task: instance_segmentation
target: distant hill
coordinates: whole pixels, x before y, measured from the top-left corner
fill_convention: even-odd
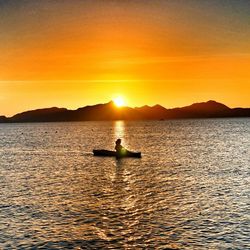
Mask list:
[[[0,123],[7,122],[8,120],[8,118],[4,116],[0,116]]]
[[[193,104],[189,106],[179,108],[167,109],[159,105],[151,106],[145,106],[134,108],[127,107],[117,108],[112,101],[109,103],[83,107],[76,110],[69,110],[65,108],[60,108],[54,107],[50,108],[33,110],[20,113],[8,118],[4,116],[0,116],[0,123],[25,122],[52,122],[75,121],[120,120],[154,120],[175,119],[198,118],[208,118],[231,117],[250,117],[250,108],[234,108],[232,109],[223,104],[213,101],[198,103]]]
[[[209,102],[198,103],[192,104],[192,105],[180,108],[176,108],[169,110],[169,114],[168,118],[198,118],[227,117],[231,117],[232,115],[232,109],[223,104],[219,103],[215,101],[207,101]]]

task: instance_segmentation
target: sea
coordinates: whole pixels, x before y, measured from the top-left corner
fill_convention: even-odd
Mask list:
[[[0,249],[200,249],[250,249],[250,118],[238,119],[199,119],[152,121],[118,121],[0,124]],[[92,149],[104,149],[113,150],[116,138],[121,138],[123,146],[132,151],[139,151],[143,154],[141,159],[130,158],[118,159],[111,157],[93,157]]]

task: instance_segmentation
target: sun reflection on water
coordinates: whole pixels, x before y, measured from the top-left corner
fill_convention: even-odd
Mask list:
[[[125,142],[124,138],[125,134],[125,122],[122,120],[118,120],[120,121],[115,121],[114,124],[114,135],[115,139],[119,139],[118,138],[122,139],[122,143],[124,144]]]

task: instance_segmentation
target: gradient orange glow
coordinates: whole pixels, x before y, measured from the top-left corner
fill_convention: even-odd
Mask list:
[[[122,95],[130,106],[152,105],[158,103],[166,107],[184,106],[196,102],[212,99],[222,102],[231,107],[239,106],[246,107],[250,106],[249,94],[250,90],[250,34],[249,13],[245,11],[249,4],[244,1],[231,3],[239,11],[235,13],[233,8],[216,3],[210,4],[206,1],[197,2],[192,0],[180,1],[164,1],[158,0],[153,3],[149,1],[54,1],[46,0],[38,3],[31,1],[13,1],[12,4],[6,2],[0,9],[1,19],[0,27],[2,31],[0,35],[0,114],[11,115],[29,109],[54,106],[66,107],[74,109],[85,105],[108,102],[118,95]]]

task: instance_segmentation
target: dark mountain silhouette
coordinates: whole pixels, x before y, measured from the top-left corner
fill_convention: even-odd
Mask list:
[[[0,123],[7,122],[8,120],[8,118],[4,116],[0,116]]]
[[[198,103],[192,104],[192,105],[180,108],[176,108],[169,110],[169,114],[168,118],[199,118],[226,117],[230,117],[232,109],[231,109],[225,105],[214,101],[207,101],[209,102]]]
[[[0,116],[0,123],[23,122],[49,122],[72,121],[86,121],[91,120],[95,121],[100,120],[154,120],[175,119],[198,118],[208,118],[231,117],[250,117],[250,108],[236,108],[232,109],[220,103],[213,101],[192,104],[192,105],[180,108],[167,109],[159,105],[151,106],[145,106],[134,108],[127,107],[117,108],[112,101],[109,103],[83,107],[76,110],[69,110],[65,108],[59,108],[55,107],[43,109],[32,110],[17,114],[12,117],[8,118],[4,116]]]

